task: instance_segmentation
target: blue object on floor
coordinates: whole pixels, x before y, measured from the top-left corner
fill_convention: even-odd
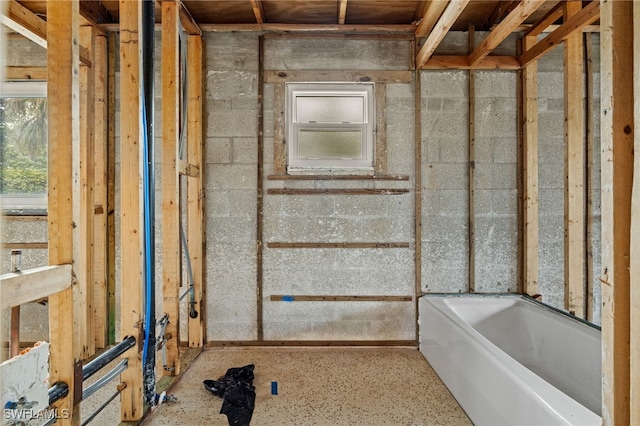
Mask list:
[[[274,395],[278,395],[278,382],[276,381],[272,381],[271,384],[271,394]]]

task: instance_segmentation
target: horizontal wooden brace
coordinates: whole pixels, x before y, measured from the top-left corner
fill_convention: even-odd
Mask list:
[[[323,249],[328,248],[332,248],[349,249],[353,248],[357,249],[368,248],[406,248],[410,247],[410,243],[406,242],[385,243],[383,242],[335,242],[331,243],[315,242],[271,242],[266,244],[268,248],[319,248]]]
[[[2,288],[2,293],[1,306],[2,310],[47,297],[70,287],[73,281],[71,264],[54,266],[48,266],[31,269],[14,273],[10,273],[0,276],[0,285]]]
[[[430,57],[422,69],[466,69],[489,70],[497,69],[508,70],[515,70],[520,69],[520,62],[518,57],[514,56],[486,56],[470,67],[469,56],[455,55],[435,55]]]
[[[26,80],[43,81],[47,81],[47,67],[34,67],[12,66],[7,66],[5,69],[5,79],[9,81]]]
[[[409,84],[413,76],[413,71],[379,71],[357,70],[341,70],[337,71],[331,70],[299,70],[295,71],[289,70],[269,70],[264,72],[264,81],[267,83],[290,82],[332,81],[366,82],[389,83],[402,83]]]
[[[343,189],[339,188],[327,188],[323,189],[309,188],[308,189],[302,188],[271,188],[267,190],[267,194],[272,195],[397,195],[410,192],[410,189],[370,189],[366,188],[358,189],[347,188]]]
[[[376,180],[399,181],[407,181],[411,178],[407,175],[394,175],[388,174],[390,175],[268,175],[267,180],[304,180],[308,181],[317,180]]]
[[[374,296],[370,295],[364,296],[328,295],[270,295],[270,301],[295,302],[373,302],[409,302],[413,300],[412,296]]]
[[[48,248],[48,243],[46,242],[7,242],[2,244],[2,248],[5,249],[44,249]]]

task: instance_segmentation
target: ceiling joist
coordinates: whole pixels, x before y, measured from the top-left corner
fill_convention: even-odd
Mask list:
[[[202,31],[199,26],[194,19],[189,11],[184,4],[181,2],[179,10],[179,16],[181,24],[185,31],[190,35],[202,35]]]
[[[262,25],[264,22],[264,16],[265,16],[263,7],[262,2],[261,0],[250,0],[251,5],[257,24]]]
[[[485,57],[510,35],[521,24],[533,13],[541,6],[545,3],[545,0],[522,0],[509,14],[504,20],[502,20],[480,45],[469,55],[469,63],[472,66]]]
[[[420,39],[420,38],[424,37],[430,33],[445,9],[449,3],[448,0],[432,0],[429,4],[416,29],[415,34],[416,38]]]
[[[338,24],[343,25],[345,24],[347,7],[347,0],[340,0],[339,4],[338,17]]]
[[[446,8],[433,28],[429,36],[418,53],[416,61],[416,67],[421,68],[431,56],[463,11],[469,2],[469,0],[461,0],[459,1],[451,1]]]
[[[539,21],[528,29],[525,33],[525,36],[537,36],[542,33],[547,29],[555,22],[563,16],[564,12],[564,2],[560,2],[552,9]]]
[[[559,44],[568,37],[578,31],[582,31],[583,28],[599,19],[600,13],[600,0],[594,0],[579,12],[568,19],[559,27],[554,31],[535,45],[522,54],[520,58],[521,67],[525,66],[537,59]]]

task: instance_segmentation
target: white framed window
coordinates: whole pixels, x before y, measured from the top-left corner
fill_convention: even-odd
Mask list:
[[[32,81],[26,82],[0,82],[0,206],[5,209],[47,209],[47,176],[48,172],[47,153],[47,114],[46,103],[47,89],[46,82]]]
[[[337,173],[344,174],[374,172],[374,83],[287,83],[285,108],[287,116],[288,173]]]

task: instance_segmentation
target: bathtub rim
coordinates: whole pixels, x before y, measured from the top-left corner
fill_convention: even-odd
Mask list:
[[[520,298],[527,301],[561,315],[602,332],[601,326],[588,321],[568,312],[531,297],[527,294],[519,293],[422,293],[418,299],[425,297],[446,297],[446,298],[450,297],[454,298],[458,297],[465,298],[478,298],[482,297],[491,298]]]

